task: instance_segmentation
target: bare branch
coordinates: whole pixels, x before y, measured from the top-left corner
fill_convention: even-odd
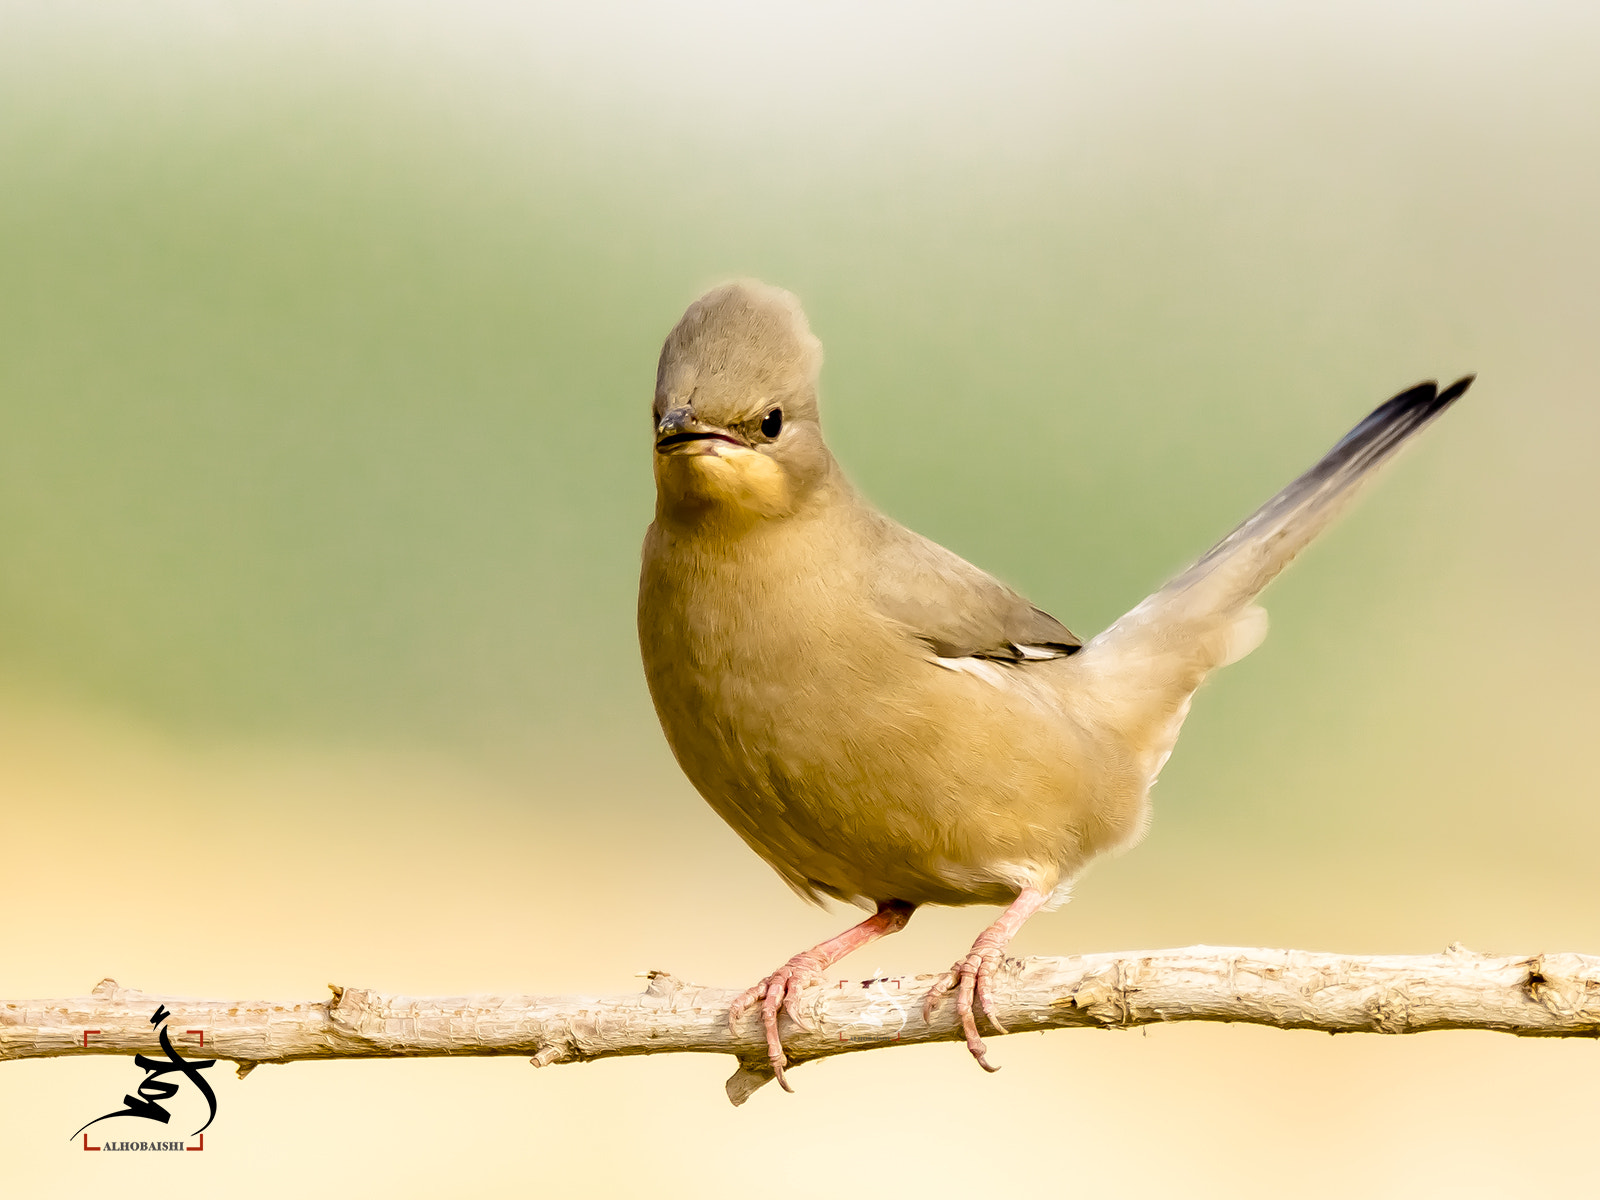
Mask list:
[[[88,997],[9,1003],[0,1011],[0,1059],[157,1051],[150,1016],[158,1003],[172,1010],[172,1030],[204,1030],[204,1056],[234,1060],[242,1076],[258,1064],[332,1058],[528,1055],[537,1066],[623,1055],[680,1052],[729,1053],[741,1063],[726,1087],[736,1105],[771,1078],[756,1016],[750,1014],[733,1033],[725,1018],[735,990],[687,985],[657,971],[643,993],[617,997],[486,996],[443,998],[392,996],[335,985],[331,1001],[290,1004],[190,999],[142,993],[105,980]],[[1397,1034],[1446,1029],[1489,1029],[1524,1036],[1600,1036],[1600,958],[1572,953],[1489,957],[1454,946],[1442,955],[1365,957],[1291,951],[1202,947],[1158,951],[1007,961],[996,991],[996,1013],[1012,1033],[1078,1026],[1121,1027],[1184,1020],[1243,1022],[1290,1029]],[[785,1028],[785,1044],[795,1064],[840,1053],[960,1038],[952,1003],[946,1002],[925,1022],[921,1001],[937,975],[833,983],[811,989],[801,1004],[810,1028]]]

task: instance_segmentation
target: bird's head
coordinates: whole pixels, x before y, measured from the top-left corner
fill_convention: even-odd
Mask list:
[[[742,522],[787,516],[799,510],[833,472],[833,462],[822,440],[815,389],[823,353],[796,298],[786,291],[750,280],[720,285],[693,302],[667,338],[660,357],[653,409],[658,515],[684,521]]]

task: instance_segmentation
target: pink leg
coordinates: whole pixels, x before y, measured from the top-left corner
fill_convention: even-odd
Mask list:
[[[1047,902],[1047,894],[1027,887],[996,921],[979,936],[968,955],[954,965],[949,976],[931,988],[924,1005],[924,1017],[929,1018],[948,991],[956,990],[958,1013],[968,1049],[983,1068],[991,1072],[999,1069],[986,1061],[986,1048],[978,1033],[973,1007],[975,992],[980,1010],[1000,1033],[1007,1032],[993,1012],[992,995],[993,976],[1004,957],[1003,952],[1025,921]]]
[[[907,924],[916,906],[902,901],[881,902],[876,914],[841,934],[793,957],[785,965],[740,996],[730,1008],[728,1018],[730,1030],[734,1028],[739,1018],[757,1001],[761,1001],[761,1015],[771,1064],[778,1083],[787,1091],[793,1092],[783,1072],[787,1061],[778,1033],[778,1013],[781,1008],[795,1024],[804,1026],[797,1009],[798,997],[805,988],[818,981],[827,968],[848,954],[882,937],[900,930]]]

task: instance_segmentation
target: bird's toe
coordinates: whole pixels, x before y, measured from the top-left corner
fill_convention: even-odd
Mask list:
[[[822,979],[821,967],[807,951],[798,955],[736,999],[729,1011],[729,1025],[732,1030],[741,1017],[758,1002],[770,1066],[778,1083],[787,1091],[793,1091],[786,1078],[785,1071],[788,1061],[780,1036],[778,1018],[781,1011],[796,1025],[804,1030],[812,1027],[802,1017],[798,1008],[799,998],[806,988]]]
[[[995,1013],[993,998],[993,979],[1004,957],[998,948],[983,946],[981,942],[964,958],[954,965],[948,978],[941,980],[931,989],[923,1007],[926,1018],[949,991],[955,991],[957,1015],[967,1048],[979,1065],[991,1073],[1000,1069],[987,1061],[986,1046],[978,1031],[977,1012],[981,1011],[998,1032],[1008,1032]]]

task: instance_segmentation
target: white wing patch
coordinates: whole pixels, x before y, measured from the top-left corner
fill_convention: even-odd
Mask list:
[[[937,665],[951,671],[970,674],[996,687],[1003,688],[1007,685],[1004,669],[990,660],[968,656],[956,657],[933,656],[932,661]]]
[[[970,674],[996,687],[1007,688],[1013,687],[1016,681],[1015,668],[1033,662],[1047,661],[1067,657],[1060,647],[1046,645],[1008,643],[1009,648],[1018,656],[1014,660],[999,655],[933,656],[931,661],[948,670]]]
[[[1061,650],[1055,647],[1013,643],[1013,648],[1021,655],[1024,660],[1035,661],[1064,657]]]

